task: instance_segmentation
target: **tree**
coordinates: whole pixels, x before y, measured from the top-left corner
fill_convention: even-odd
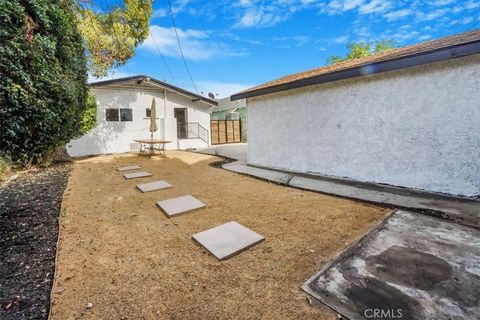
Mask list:
[[[83,114],[81,121],[80,135],[85,135],[95,127],[97,122],[97,104],[96,99],[94,95],[90,93],[88,93],[85,112]]]
[[[377,42],[373,44],[364,42],[352,42],[347,45],[348,50],[349,50],[345,58],[343,58],[337,55],[333,55],[327,59],[327,64],[332,65],[340,62],[357,59],[380,53],[395,48],[395,43],[391,40],[383,40]]]
[[[0,75],[0,157],[8,158],[22,165],[41,163],[50,157],[55,151],[80,133],[81,119],[86,107],[87,91],[87,81],[86,62],[82,36],[78,29],[78,19],[76,13],[76,4],[71,0],[0,0]]]
[[[79,6],[80,20],[79,28],[85,40],[89,72],[95,77],[105,76],[110,68],[119,66],[123,64],[134,55],[135,48],[142,43],[147,38],[149,31],[149,22],[152,11],[152,0],[125,0],[124,8],[119,7],[113,8],[108,8],[111,12],[101,13],[96,13],[88,6]]]

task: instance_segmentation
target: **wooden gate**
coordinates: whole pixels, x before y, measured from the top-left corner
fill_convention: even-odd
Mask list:
[[[219,144],[232,143],[236,143],[241,142],[241,120],[211,120],[211,141],[212,145]]]

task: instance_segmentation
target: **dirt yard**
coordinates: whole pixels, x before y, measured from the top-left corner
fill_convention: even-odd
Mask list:
[[[314,319],[336,319],[336,314],[327,307],[317,302],[310,303],[299,287],[323,265],[364,234],[386,215],[388,210],[370,205],[276,185],[209,166],[220,158],[192,153],[170,152],[167,160],[151,159],[130,155],[97,157],[79,161],[74,164],[65,194],[60,222],[60,240],[53,296],[52,319]],[[266,241],[226,261],[219,262],[194,242],[190,235],[233,220],[265,236]],[[190,193],[207,204],[207,208],[169,220],[155,205],[156,201]],[[134,163],[153,173],[153,177],[126,181],[115,167]],[[134,188],[137,183],[163,179],[175,186],[170,189],[143,194]]]

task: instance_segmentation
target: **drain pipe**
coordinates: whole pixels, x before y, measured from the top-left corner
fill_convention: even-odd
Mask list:
[[[167,118],[167,91],[164,87],[164,118]]]

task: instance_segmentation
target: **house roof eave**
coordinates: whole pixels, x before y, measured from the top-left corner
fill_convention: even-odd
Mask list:
[[[151,83],[161,86],[168,90],[182,94],[188,96],[192,98],[192,100],[197,100],[205,103],[209,105],[218,105],[217,101],[204,97],[200,95],[181,88],[167,83],[163,81],[144,75],[136,75],[132,76],[114,79],[98,81],[88,84],[92,88],[99,88],[105,86],[122,82],[126,82],[134,80],[146,80]]]

